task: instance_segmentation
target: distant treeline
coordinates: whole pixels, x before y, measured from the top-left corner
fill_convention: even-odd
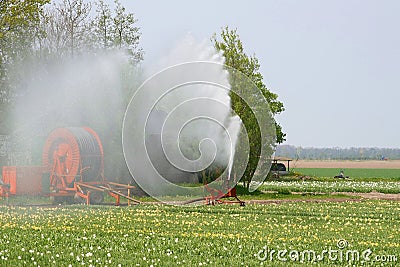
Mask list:
[[[340,148],[336,147],[332,148],[322,148],[304,147],[289,145],[281,145],[277,147],[276,156],[284,157],[288,157],[294,159],[326,160],[373,160],[396,159],[400,159],[400,148],[358,148],[354,147],[350,148]]]

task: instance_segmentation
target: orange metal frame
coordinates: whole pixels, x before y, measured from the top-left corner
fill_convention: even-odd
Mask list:
[[[236,186],[232,188],[229,188],[227,183],[226,185],[225,192],[219,189],[212,188],[208,186],[209,185],[205,183],[204,185],[206,189],[210,194],[210,195],[205,197],[205,203],[206,205],[225,204],[238,204],[241,206],[245,206],[245,202],[241,200],[237,197]]]
[[[86,205],[90,205],[90,197],[93,192],[99,192],[106,193],[115,199],[115,205],[118,206],[121,204],[121,197],[128,199],[128,205],[135,204],[140,204],[141,202],[131,197],[130,196],[130,190],[136,188],[135,186],[116,183],[112,182],[102,181],[96,182],[74,182],[73,187],[69,187],[54,193],[50,193],[49,196],[60,196],[65,197],[69,196],[71,197],[78,196],[85,200]],[[127,194],[120,192],[127,190]]]
[[[82,127],[95,138],[99,146],[100,151],[100,155],[92,155],[97,157],[101,157],[101,161],[100,172],[98,176],[94,177],[94,181],[87,182],[83,181],[83,173],[88,170],[92,166],[82,166],[81,156],[78,144],[74,136],[68,129],[60,128],[53,131],[46,140],[43,156],[43,164],[47,169],[51,171],[50,176],[50,180],[51,190],[57,191],[49,194],[51,196],[78,196],[84,199],[89,206],[90,202],[90,194],[96,191],[106,193],[116,199],[116,205],[120,205],[120,197],[128,198],[128,205],[132,202],[136,204],[141,203],[130,197],[130,191],[134,186],[115,183],[106,181],[104,174],[104,151],[99,137],[95,131],[88,127]],[[121,190],[127,190],[127,195],[123,194]],[[52,163],[49,161],[50,157],[52,157]],[[53,153],[52,155],[48,154]]]
[[[10,185],[8,184],[1,184],[0,187],[0,197],[4,197],[8,198],[10,194]]]

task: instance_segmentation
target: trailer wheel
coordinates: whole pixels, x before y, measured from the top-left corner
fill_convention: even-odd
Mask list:
[[[75,196],[67,196],[66,199],[66,203],[69,204],[76,204],[77,202],[74,197]]]
[[[63,204],[65,201],[65,197],[61,196],[53,196],[50,198],[52,202],[52,204],[56,205],[61,204]]]
[[[90,203],[93,204],[99,204],[103,203],[104,199],[104,195],[103,192],[99,192],[95,191],[96,192],[91,192],[90,195]]]

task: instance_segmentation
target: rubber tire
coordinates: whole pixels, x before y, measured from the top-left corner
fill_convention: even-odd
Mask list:
[[[104,196],[103,192],[94,191],[96,192],[91,192],[90,197],[90,204],[102,204],[104,200]]]
[[[64,196],[52,196],[51,198],[53,206],[54,205],[63,204],[65,201],[66,200]]]

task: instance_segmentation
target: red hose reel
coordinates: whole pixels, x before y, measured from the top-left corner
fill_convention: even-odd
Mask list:
[[[50,185],[52,189],[64,190],[73,187],[75,182],[95,182],[104,180],[104,155],[101,142],[95,131],[87,127],[69,127],[67,128],[58,128],[52,131],[47,138],[44,146],[42,162],[44,168],[50,175]]]

